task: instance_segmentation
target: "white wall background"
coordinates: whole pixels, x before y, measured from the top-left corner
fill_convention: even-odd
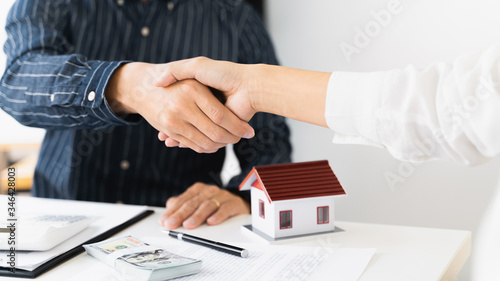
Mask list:
[[[500,12],[500,2],[492,0],[400,0],[402,12],[392,17],[391,22],[372,38],[370,43],[347,61],[339,46],[343,42],[354,45],[355,27],[363,28],[375,18],[369,13],[386,9],[390,0],[352,0],[348,1],[332,0],[266,0],[266,20],[282,65],[293,67],[330,72],[338,70],[349,71],[373,71],[400,68],[412,63],[422,68],[435,61],[452,61],[461,53],[483,49],[499,39]],[[327,159],[347,191],[348,197],[336,200],[336,219],[340,220],[472,230],[474,236],[480,221],[496,189],[500,166],[499,158],[479,167],[463,167],[453,163],[435,162],[418,165],[407,165],[395,160],[385,151],[375,148],[352,145],[335,145],[331,143],[333,133],[326,129],[291,120],[294,161]],[[391,186],[383,176],[388,172],[403,176],[404,182]],[[457,280],[470,280],[470,258]],[[473,250],[478,241],[473,239]]]
[[[0,144],[13,143],[36,143],[42,141],[44,134],[44,130],[26,127],[21,125],[2,110],[0,110]],[[5,25],[6,17],[10,8],[15,1],[13,0],[1,0],[0,5],[0,42],[2,49],[0,53],[0,72],[2,75],[5,69],[6,57],[3,51],[3,44],[5,43],[6,39]]]

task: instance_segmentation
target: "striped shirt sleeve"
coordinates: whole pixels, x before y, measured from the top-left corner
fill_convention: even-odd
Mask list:
[[[74,48],[71,42],[69,5],[67,0],[18,0],[11,9],[7,18],[6,29],[8,37],[3,49],[7,55],[7,67],[0,84],[0,107],[22,124],[29,126],[51,129],[81,129],[86,128],[99,129],[119,125],[130,124],[114,114],[105,98],[105,91],[107,83],[114,71],[125,62],[87,60],[84,56],[71,52]]]

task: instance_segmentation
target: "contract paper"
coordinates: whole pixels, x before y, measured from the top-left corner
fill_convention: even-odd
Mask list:
[[[321,246],[305,247],[278,245],[265,245],[245,243],[240,243],[233,245],[249,250],[249,257],[243,258],[220,252],[215,250],[166,237],[162,239],[155,237],[144,237],[143,239],[149,243],[164,247],[174,253],[188,257],[202,260],[202,270],[197,274],[175,280],[184,281],[193,280],[210,281],[214,280],[223,281],[246,280],[250,281],[259,280],[281,280],[285,281],[296,280],[322,280],[355,281],[361,276],[376,250],[371,248],[326,248]]]

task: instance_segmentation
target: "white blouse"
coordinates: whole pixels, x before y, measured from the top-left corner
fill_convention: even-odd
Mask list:
[[[459,162],[468,165],[477,164],[500,154],[500,45],[496,45],[483,52],[463,55],[452,64],[436,63],[423,70],[417,69],[412,66],[399,70],[366,73],[336,72],[332,73],[328,87],[325,116],[329,127],[335,132],[334,143],[368,144],[386,148],[397,159],[411,161],[421,161],[439,159]]]

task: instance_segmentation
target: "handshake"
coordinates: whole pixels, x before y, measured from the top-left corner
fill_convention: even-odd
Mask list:
[[[248,65],[213,60],[201,57],[162,64],[134,63],[126,64],[117,69],[110,79],[106,92],[106,98],[113,111],[120,115],[139,114],[159,131],[158,137],[168,147],[190,148],[199,153],[212,153],[227,145],[236,143],[242,138],[250,139],[256,134],[248,122],[256,112],[268,112],[319,125],[326,126],[324,115],[324,107],[327,87],[330,73],[316,72],[262,64]],[[210,88],[221,95],[216,97]]]

